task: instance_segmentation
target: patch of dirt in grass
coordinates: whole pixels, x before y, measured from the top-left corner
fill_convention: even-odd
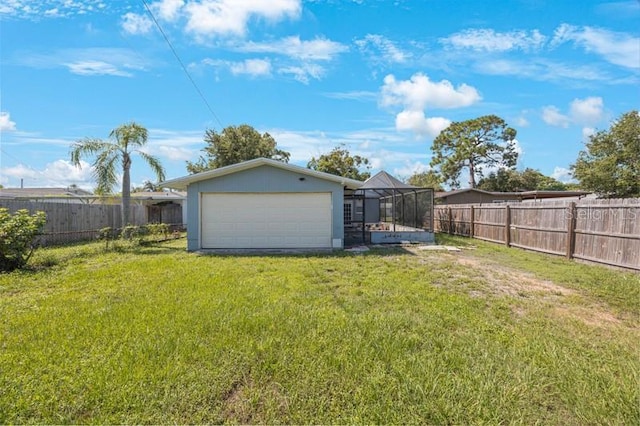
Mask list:
[[[529,310],[541,307],[545,305],[556,318],[576,319],[589,326],[606,328],[624,323],[604,306],[596,302],[591,302],[578,292],[550,281],[541,279],[530,273],[513,268],[503,264],[462,254],[447,255],[447,259],[452,259],[467,270],[462,271],[450,270],[452,278],[460,277],[479,278],[473,280],[473,284],[468,290],[469,296],[478,298],[496,296],[507,296],[525,300],[525,306],[513,306],[513,313],[520,317],[525,316]],[[430,261],[436,260],[430,257]]]
[[[276,411],[271,414],[276,414],[280,418],[286,418],[288,411],[288,403],[277,384],[273,383],[269,383],[261,389],[251,378],[245,380],[234,382],[229,390],[223,397],[223,407],[222,414],[225,423],[246,424],[258,424],[266,422],[270,411]]]
[[[472,267],[475,271],[480,273],[490,286],[491,292],[523,297],[546,296],[567,296],[575,293],[574,291],[561,286],[547,280],[541,280],[530,274],[496,263],[492,263],[476,258],[459,256],[457,259],[458,263],[468,267]]]
[[[609,325],[618,325],[623,322],[611,313],[606,311],[603,307],[594,306],[590,307],[572,306],[559,306],[554,309],[554,314],[560,317],[577,318],[584,322],[586,325],[605,327]]]
[[[223,397],[224,403],[223,414],[224,420],[243,424],[251,423],[253,414],[252,411],[248,393],[248,388],[251,388],[253,383],[250,379],[247,383],[239,382],[241,381],[234,382],[229,390]]]

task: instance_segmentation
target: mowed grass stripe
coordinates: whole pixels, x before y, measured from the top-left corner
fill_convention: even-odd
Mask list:
[[[549,262],[543,278],[553,276],[573,292],[569,295],[522,296],[489,292],[493,278],[459,263],[459,258],[445,253],[411,253],[398,249],[374,251],[364,255],[201,256],[184,252],[178,241],[161,246],[105,253],[99,245],[89,245],[43,250],[38,258],[54,267],[0,276],[0,423],[501,423],[638,423],[638,354],[640,350],[637,314],[633,303],[619,302],[620,296],[598,290],[597,283],[585,282],[590,275],[629,292],[637,276],[585,265]],[[573,316],[554,315],[558,306],[585,309],[596,303],[621,318],[620,322],[594,325]],[[510,255],[481,244],[464,254],[484,262]],[[519,251],[512,251],[519,271],[530,275],[547,257],[531,253],[531,269]],[[580,270],[580,282],[571,282],[562,269]]]

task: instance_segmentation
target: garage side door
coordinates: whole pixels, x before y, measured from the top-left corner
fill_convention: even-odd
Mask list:
[[[331,248],[332,230],[331,193],[204,193],[201,198],[201,248]]]

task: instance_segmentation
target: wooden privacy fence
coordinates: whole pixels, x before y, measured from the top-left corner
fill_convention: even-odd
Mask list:
[[[63,202],[51,202],[20,200],[0,200],[0,207],[8,208],[10,214],[21,209],[25,209],[32,213],[39,211],[45,212],[47,221],[42,234],[39,238],[40,245],[51,245],[93,239],[97,237],[99,230],[106,227],[120,228],[122,223],[121,214],[121,206],[117,204],[87,204]],[[131,205],[131,224],[142,225],[147,223],[145,207],[140,205]]]
[[[476,205],[468,204],[435,206],[435,231],[470,237],[516,247],[621,267],[640,270],[640,199],[608,199],[606,200],[583,200],[576,202],[557,201],[532,203]]]

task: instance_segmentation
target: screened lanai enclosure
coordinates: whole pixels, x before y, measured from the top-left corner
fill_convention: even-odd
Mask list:
[[[361,244],[407,243],[432,243],[434,239],[434,194],[432,188],[419,188],[403,183],[385,172],[380,172],[365,182],[363,186],[358,189],[345,192],[344,206],[345,246],[351,246]]]

